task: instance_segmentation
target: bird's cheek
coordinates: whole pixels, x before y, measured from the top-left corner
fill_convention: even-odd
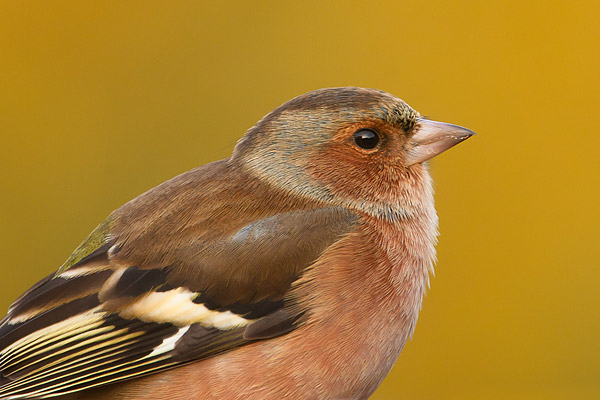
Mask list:
[[[307,171],[310,176],[336,193],[345,197],[358,198],[363,198],[368,197],[369,188],[369,184],[376,180],[376,171],[372,171],[368,164],[364,160],[339,152],[330,151],[325,153],[317,154],[307,160]]]

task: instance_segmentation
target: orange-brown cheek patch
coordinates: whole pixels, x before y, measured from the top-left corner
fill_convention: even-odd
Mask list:
[[[361,128],[373,128],[373,124],[362,126],[354,125],[340,131],[331,141],[329,146],[312,156],[308,161],[308,173],[314,178],[332,189],[335,193],[352,199],[374,201],[388,196],[390,189],[397,187],[403,169],[395,153],[399,141],[392,138],[387,134],[381,148],[373,151],[363,151],[353,147],[352,138],[352,133]],[[380,133],[383,128],[379,128]]]
[[[308,171],[315,179],[331,188],[337,193],[351,194],[357,191],[357,188],[367,183],[369,179],[364,175],[369,175],[369,171],[363,171],[367,163],[363,155],[353,154],[349,151],[348,146],[336,144],[331,146],[325,151],[317,153],[309,160],[308,167]]]

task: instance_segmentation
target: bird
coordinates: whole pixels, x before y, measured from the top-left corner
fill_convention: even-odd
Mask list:
[[[352,87],[318,89],[295,97],[266,115],[243,135],[228,158],[195,168],[159,185],[118,208],[93,230],[61,267],[37,283],[12,303],[0,326],[0,399],[83,399],[89,400],[186,399],[367,399],[383,381],[413,333],[435,261],[438,225],[428,160],[475,134],[470,129],[425,118],[398,97],[380,90]]]

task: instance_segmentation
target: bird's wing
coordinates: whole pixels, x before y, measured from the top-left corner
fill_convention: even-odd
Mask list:
[[[289,295],[292,282],[332,244],[351,229],[355,221],[348,212],[337,208],[322,208],[308,211],[291,211],[258,218],[232,233],[221,235],[219,240],[211,240],[209,231],[198,235],[200,239],[166,247],[186,261],[177,263],[171,254],[161,257],[155,250],[170,239],[156,236],[151,240],[156,257],[140,262],[140,249],[134,249],[136,241],[115,229],[107,222],[95,230],[58,272],[43,279],[12,304],[0,327],[0,398],[39,398],[52,397],[147,374],[214,355],[251,342],[283,334],[294,329],[302,312]]]

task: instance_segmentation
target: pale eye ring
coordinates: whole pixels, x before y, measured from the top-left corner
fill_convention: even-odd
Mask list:
[[[380,138],[379,134],[375,131],[371,129],[361,129],[356,131],[353,136],[355,144],[359,147],[366,150],[372,150],[378,146],[380,142]]]

